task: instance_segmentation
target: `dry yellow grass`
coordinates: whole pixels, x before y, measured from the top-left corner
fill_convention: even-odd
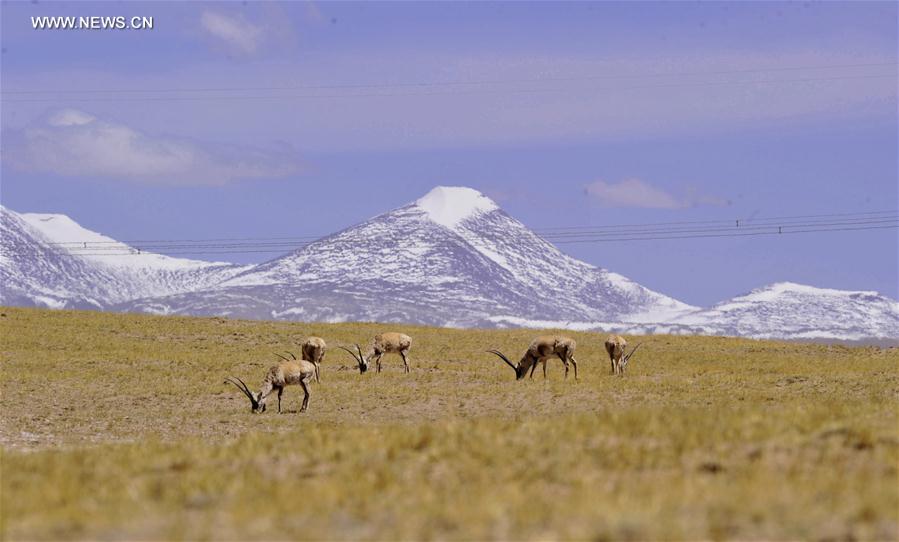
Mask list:
[[[897,405],[899,356],[896,349],[856,348],[703,337],[648,336],[624,378],[611,377],[600,334],[576,333],[581,381],[563,381],[561,362],[550,362],[549,378],[516,382],[510,369],[484,349],[497,346],[516,360],[536,330],[456,330],[369,324],[294,324],[3,308],[0,319],[2,387],[0,535],[3,539],[449,539],[646,538],[896,539],[899,520]],[[250,414],[248,400],[222,379],[233,373],[255,388],[278,351],[294,349],[307,334],[323,336],[330,344],[360,342],[386,328],[412,335],[412,374],[404,375],[399,357],[385,356],[385,373],[358,375],[347,353],[330,348],[307,414],[296,413],[302,394],[296,387],[285,391],[286,414]]]

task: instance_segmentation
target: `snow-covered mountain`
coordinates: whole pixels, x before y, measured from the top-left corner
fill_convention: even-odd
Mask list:
[[[0,206],[3,233],[0,237],[0,278],[4,279],[0,292],[4,303],[44,306],[56,308],[108,308],[115,304],[141,297],[165,295],[210,287],[248,268],[220,262],[208,262],[176,258],[145,252],[141,253],[129,246],[82,227],[65,215],[28,213],[22,215]],[[102,255],[112,252],[118,255]]]
[[[0,224],[2,231],[0,238],[0,293],[4,304],[32,306],[44,306],[54,308],[102,308],[116,289],[117,281],[115,276],[94,268],[82,260],[70,257],[51,245],[48,240],[35,231],[16,213],[0,207]]]
[[[886,338],[899,339],[899,303],[874,291],[849,291],[819,288],[782,281],[718,304],[711,308],[680,316],[672,322],[696,333],[744,336],[760,338],[860,340],[870,338]]]
[[[614,320],[637,313],[671,316],[697,310],[691,306],[645,288],[621,276],[568,257],[497,207],[495,203],[472,188],[437,187],[419,200],[311,244],[295,252],[247,270],[210,290],[130,302],[123,309],[182,314],[224,314],[243,317],[334,321],[369,320],[455,326],[493,325],[491,318],[503,315],[571,321]]]
[[[419,200],[322,239],[274,260],[253,266],[180,259],[156,254],[120,255],[131,247],[82,227],[64,215],[18,214],[1,207],[0,293],[4,304],[117,310],[163,314],[220,315],[245,318],[314,321],[376,321],[446,326],[553,327],[590,330],[614,330],[629,333],[693,333],[793,339],[899,340],[899,302],[873,292],[849,292],[785,283],[770,285],[706,309],[694,307],[648,289],[620,275],[571,258],[549,244],[475,190],[458,187],[437,187]],[[117,247],[116,256],[102,255],[108,247]],[[75,242],[82,244],[81,250],[72,250]]]
[[[499,326],[542,328],[566,328],[584,331],[610,331],[618,333],[644,335],[658,334],[739,336],[763,339],[834,341],[860,341],[899,345],[899,302],[873,291],[850,291],[820,288],[788,282],[770,284],[706,309],[699,309],[669,317],[641,314],[627,316],[619,321],[592,321],[570,322],[502,316],[491,317],[491,321]]]

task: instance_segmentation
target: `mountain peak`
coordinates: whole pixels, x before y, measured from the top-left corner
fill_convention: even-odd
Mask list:
[[[416,206],[425,212],[432,221],[451,229],[466,219],[477,214],[486,213],[499,208],[492,200],[476,190],[466,187],[437,186],[415,202]]]

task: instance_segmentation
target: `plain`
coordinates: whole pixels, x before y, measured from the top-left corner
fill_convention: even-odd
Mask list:
[[[580,380],[563,380],[561,362],[551,359],[546,382],[540,373],[516,383],[513,371],[485,349],[498,348],[516,361],[537,331],[440,329],[388,324],[310,324],[4,308],[0,317],[2,385],[0,539],[531,539],[584,538],[597,539],[896,539],[899,529],[897,402],[899,395],[899,350],[870,347],[848,347],[709,337],[656,336],[627,339],[645,341],[623,377],[612,377],[601,333],[566,333],[577,340]],[[236,374],[255,389],[278,352],[295,350],[306,335],[319,335],[329,342],[320,384],[313,385],[309,412],[296,413],[302,394],[296,387],[285,390],[285,414],[251,414],[248,399],[222,380]],[[384,356],[384,372],[358,374],[349,355],[334,346],[364,341],[385,329],[412,335],[411,374],[403,374],[399,356]]]

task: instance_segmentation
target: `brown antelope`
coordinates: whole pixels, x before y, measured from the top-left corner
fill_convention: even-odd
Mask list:
[[[371,341],[367,352],[363,355],[361,348],[358,344],[354,344],[359,355],[349,349],[341,346],[341,348],[350,353],[356,361],[361,374],[367,370],[369,363],[373,357],[379,374],[381,371],[381,358],[384,353],[397,353],[402,357],[404,365],[404,372],[408,373],[411,371],[408,360],[408,352],[412,344],[412,339],[407,335],[395,332],[388,332],[376,335]]]
[[[316,369],[315,376],[316,382],[320,382],[320,367],[324,357],[326,349],[326,343],[323,338],[311,336],[305,339],[301,346],[301,355],[302,359],[313,363]]]
[[[240,378],[228,377],[224,382],[235,384],[250,400],[252,413],[266,412],[266,399],[273,391],[278,390],[278,412],[281,413],[281,397],[286,386],[293,385],[300,385],[305,393],[300,413],[306,411],[308,406],[310,396],[309,385],[316,372],[316,366],[311,362],[304,360],[297,360],[295,356],[291,354],[292,360],[278,354],[275,354],[284,361],[270,368],[264,379],[259,392],[254,395]]]
[[[623,375],[630,358],[642,343],[637,344],[630,353],[625,354],[628,342],[622,336],[613,334],[608,337],[605,342],[605,348],[610,357],[611,367],[611,371],[613,375],[618,374]]]
[[[562,336],[538,336],[532,342],[516,367],[501,351],[494,349],[487,352],[495,354],[515,370],[517,379],[523,379],[529,369],[531,379],[538,363],[542,363],[544,376],[546,379],[546,363],[549,358],[555,356],[562,360],[565,367],[565,378],[567,379],[569,368],[569,361],[573,366],[576,381],[578,378],[577,363],[574,357],[576,346],[576,341],[570,338]]]

